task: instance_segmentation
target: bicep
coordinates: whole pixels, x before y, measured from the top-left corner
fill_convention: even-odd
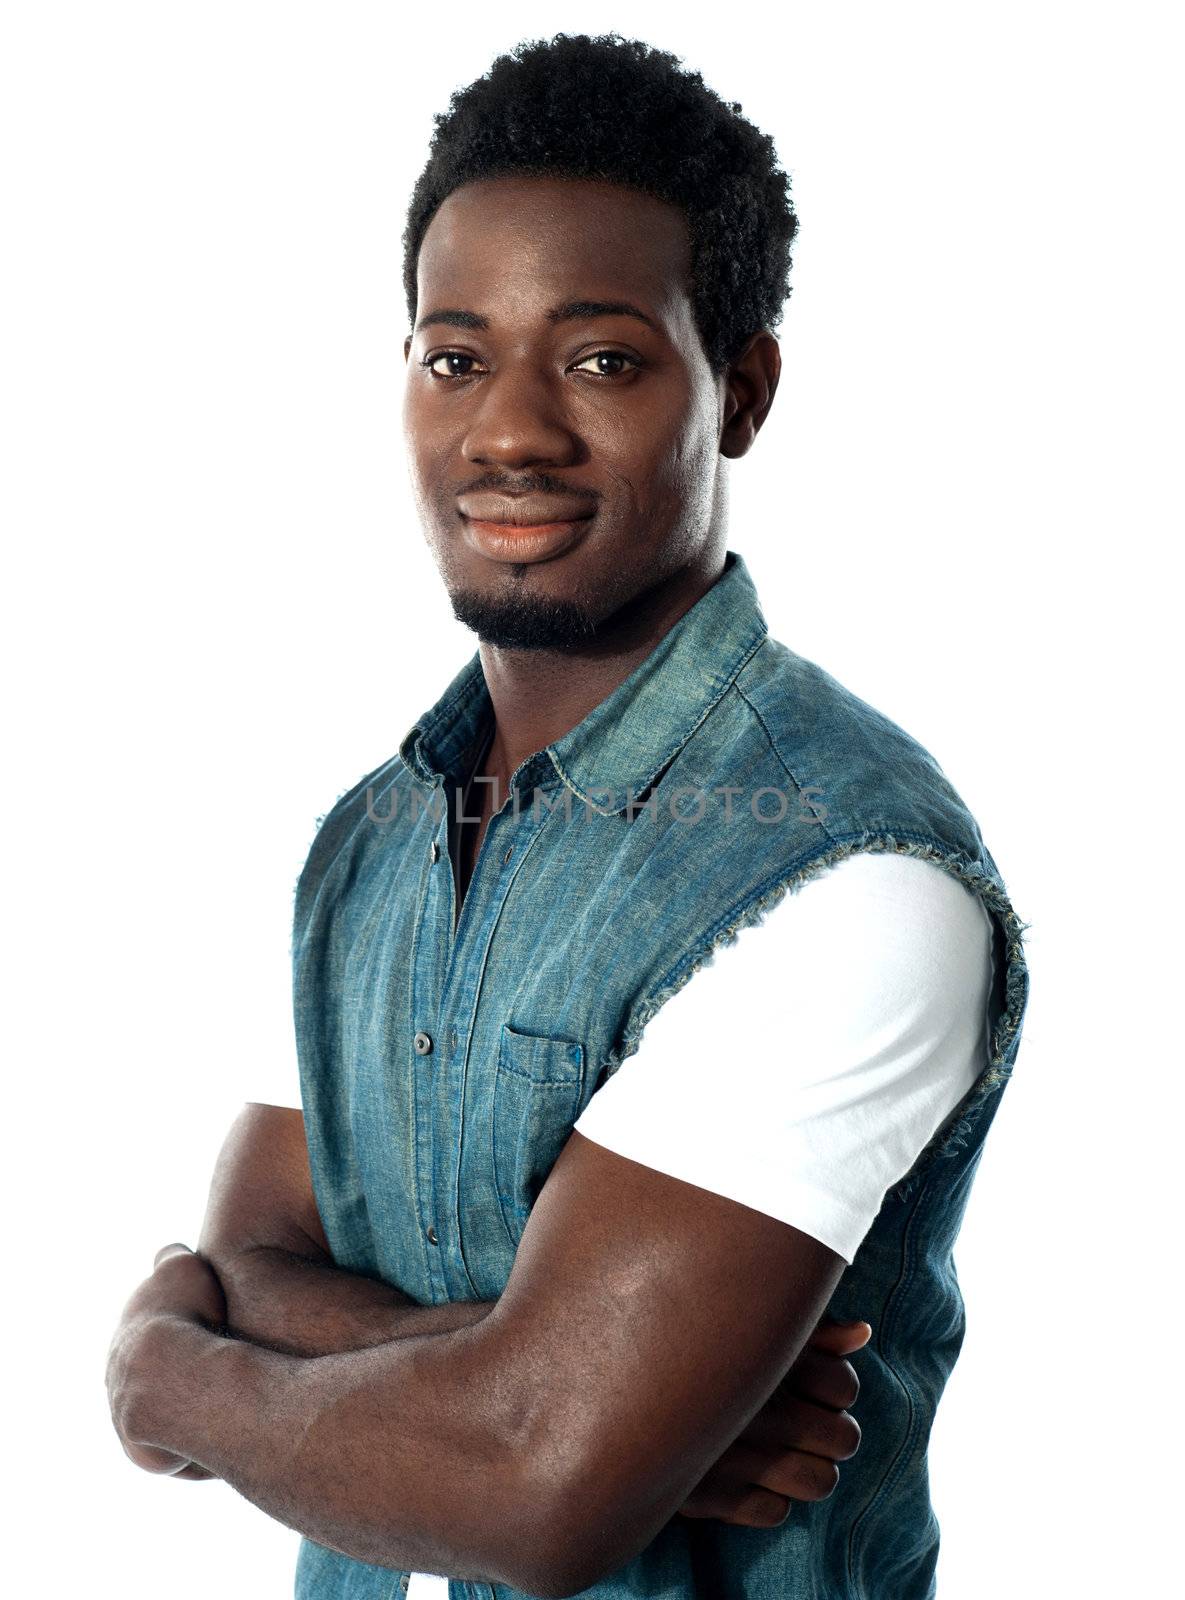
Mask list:
[[[759,1410],[801,1351],[829,1301],[847,1263],[832,1249],[787,1223],[618,1155],[574,1132],[547,1179],[524,1232],[506,1289],[488,1323],[505,1337],[519,1411],[519,1438],[537,1482],[560,1488],[557,1539],[572,1578],[589,1581],[637,1554],[677,1510],[698,1481]]]
[[[199,1248],[216,1263],[219,1256],[257,1247],[275,1247],[308,1256],[331,1256],[313,1191],[303,1115],[299,1109],[252,1103],[245,1106],[230,1129],[216,1162]]]
[[[644,1547],[763,1404],[805,1345],[884,1198],[986,1060],[982,1023],[990,952],[979,906],[961,885],[923,862],[863,857],[780,908],[674,997],[649,1025],[640,1053],[595,1094],[536,1201],[499,1308],[525,1447],[537,1457],[538,1483],[564,1486],[555,1514],[580,1576],[612,1569],[587,1542],[602,1528],[617,1564]]]
[[[576,1123],[576,1130],[630,1158],[712,1190],[801,1228],[852,1262],[891,1187],[907,1173],[930,1138],[952,1115],[988,1061],[987,1003],[992,973],[990,924],[982,906],[960,882],[930,863],[899,855],[869,854],[850,858],[779,905],[667,1002],[648,1025],[640,1050],[598,1089]]]

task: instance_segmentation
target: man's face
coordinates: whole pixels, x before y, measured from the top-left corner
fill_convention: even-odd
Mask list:
[[[457,616],[493,646],[561,649],[590,644],[627,605],[722,540],[722,516],[714,518],[725,385],[710,372],[689,299],[690,248],[685,217],[675,206],[618,185],[594,181],[514,177],[466,184],[444,200],[426,231],[418,262],[417,326],[408,340],[404,420],[412,479],[422,523]],[[628,305],[643,315],[596,309],[596,304]]]

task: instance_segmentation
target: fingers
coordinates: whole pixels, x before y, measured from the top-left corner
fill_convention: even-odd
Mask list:
[[[718,1470],[726,1476],[790,1499],[802,1501],[817,1501],[827,1498],[839,1483],[840,1471],[834,1460],[796,1450],[775,1454],[737,1442],[721,1459]]]
[[[153,1446],[131,1441],[121,1436],[121,1443],[126,1455],[141,1469],[155,1475],[180,1475],[178,1470],[187,1464],[173,1452]]]
[[[224,1289],[218,1275],[203,1256],[183,1244],[177,1243],[163,1246],[156,1254],[153,1272],[137,1292],[147,1305],[155,1309],[168,1309],[202,1322],[206,1326],[220,1327],[226,1319],[227,1311]]]
[[[714,1483],[709,1475],[678,1511],[678,1515],[691,1519],[712,1518],[735,1524],[757,1527],[773,1527],[786,1520],[792,1506],[788,1498],[760,1487],[741,1488],[728,1483]]]
[[[839,1469],[833,1461],[798,1450],[779,1454],[738,1443],[729,1448],[679,1509],[679,1514],[688,1518],[713,1518],[735,1524],[759,1527],[778,1526],[790,1513],[794,1501],[810,1502],[825,1499],[833,1492],[839,1480]]]
[[[847,1411],[834,1411],[795,1396],[787,1396],[775,1405],[769,1404],[753,1418],[735,1443],[734,1448],[744,1447],[755,1448],[767,1455],[793,1451],[804,1452],[836,1462],[850,1459],[858,1451],[862,1436],[859,1424]]]
[[[848,1409],[855,1403],[860,1391],[860,1379],[850,1362],[835,1356],[821,1353],[808,1347],[782,1380],[769,1404],[775,1407],[786,1396],[799,1396],[815,1403],[841,1410]]]
[[[166,1245],[157,1251],[154,1260],[154,1269],[160,1265],[162,1261],[175,1254],[193,1254],[192,1250],[184,1244],[175,1242]]]
[[[823,1320],[819,1323],[808,1340],[808,1349],[812,1347],[838,1355],[846,1355],[864,1346],[872,1335],[871,1325],[865,1321],[839,1322]]]

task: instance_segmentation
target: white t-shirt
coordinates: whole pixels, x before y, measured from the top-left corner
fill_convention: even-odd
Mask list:
[[[935,863],[888,851],[849,856],[779,901],[760,924],[744,929],[655,1014],[638,1049],[594,1095],[575,1125],[578,1132],[630,1159],[778,1218],[822,1241],[851,1263],[889,1188],[905,1174],[935,1131],[945,1123],[988,1062],[988,1005],[994,974],[991,919],[976,895]]]
[[[851,1263],[888,1190],[907,1172],[932,1135],[945,1124],[988,1062],[988,1005],[994,979],[991,920],[979,899],[944,869],[929,861],[892,852],[862,852],[842,860],[779,901],[759,924],[743,930],[662,1007],[645,1029],[639,1048],[595,1094],[574,1126],[583,1136],[642,1164],[788,1222],[826,1244]],[[448,1579],[416,1572],[407,1600],[447,1600]]]

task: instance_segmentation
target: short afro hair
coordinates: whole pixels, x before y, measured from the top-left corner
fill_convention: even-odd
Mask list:
[[[523,42],[496,59],[486,74],[451,95],[448,111],[436,114],[428,161],[412,192],[403,239],[405,291],[413,327],[416,315],[418,255],[432,215],[451,192],[467,182],[515,174],[599,179],[619,183],[681,206],[689,222],[693,312],[712,372],[719,377],[759,330],[776,331],[790,289],[791,245],[798,228],[787,174],[779,167],[772,139],[741,116],[741,104],[724,101],[673,54],[621,35],[556,34],[553,38]]]

